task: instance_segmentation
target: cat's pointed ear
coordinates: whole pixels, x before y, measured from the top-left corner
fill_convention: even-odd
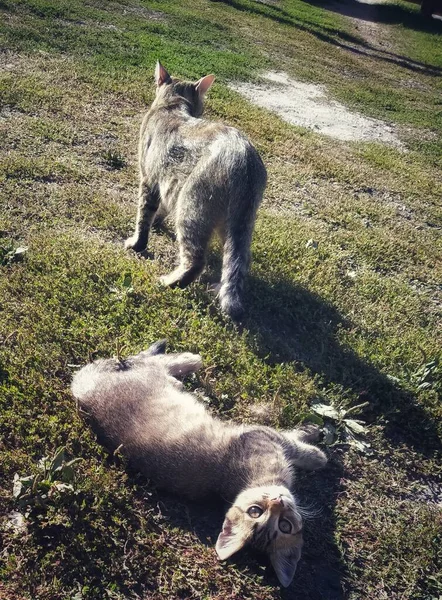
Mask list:
[[[215,76],[213,75],[207,75],[196,82],[195,87],[200,97],[203,97],[210,88],[215,80]]]
[[[270,554],[270,560],[280,583],[284,587],[288,587],[292,581],[301,555],[301,547],[296,547],[286,551],[282,550],[276,551]]]
[[[224,521],[222,530],[218,537],[215,548],[219,559],[221,560],[225,560],[238,551],[245,545],[247,540],[244,538],[244,534],[234,525],[230,519],[226,517]]]
[[[167,71],[161,64],[159,61],[157,61],[155,71],[155,77],[156,85],[159,87],[164,84],[170,82],[171,80],[170,76]]]

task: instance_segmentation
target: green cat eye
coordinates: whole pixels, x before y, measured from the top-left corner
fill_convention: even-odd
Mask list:
[[[263,508],[262,510],[259,506],[253,505],[255,506],[251,506],[247,511],[247,513],[250,517],[255,518],[259,518],[263,513]]]
[[[280,531],[287,534],[291,533],[292,528],[292,524],[286,519],[280,519],[279,522],[279,527]]]

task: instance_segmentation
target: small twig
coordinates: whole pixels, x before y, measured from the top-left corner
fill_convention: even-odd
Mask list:
[[[113,455],[115,457],[120,454],[122,455],[121,451],[123,447],[123,444],[121,444],[114,450]]]
[[[0,342],[3,346],[4,345],[14,336],[18,333],[18,330],[15,330],[10,333],[3,339]]]

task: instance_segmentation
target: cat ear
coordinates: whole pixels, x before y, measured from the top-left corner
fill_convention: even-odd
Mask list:
[[[225,560],[238,551],[245,545],[247,540],[245,539],[243,534],[235,528],[231,520],[226,517],[223,524],[223,528],[218,537],[215,548],[219,559],[221,560]]]
[[[215,80],[215,76],[213,75],[207,75],[196,82],[195,87],[200,97],[203,97],[210,88]]]
[[[171,79],[170,76],[167,71],[161,64],[159,61],[157,61],[155,71],[155,77],[156,85],[159,87],[165,83],[169,83]]]
[[[280,550],[270,554],[270,560],[280,583],[284,587],[288,587],[292,581],[301,555],[301,550],[299,547],[293,548],[286,552]]]

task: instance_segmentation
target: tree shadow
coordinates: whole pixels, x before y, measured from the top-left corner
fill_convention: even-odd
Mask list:
[[[361,402],[368,402],[369,406],[364,413],[364,419],[369,423],[380,419],[385,427],[385,435],[394,446],[405,445],[423,456],[432,457],[435,451],[442,447],[436,424],[410,391],[403,389],[397,381],[383,373],[372,364],[362,359],[350,348],[339,342],[339,331],[353,327],[334,307],[303,287],[283,278],[271,283],[251,276],[250,281],[248,316],[243,324],[250,332],[250,345],[257,354],[271,364],[294,362],[299,369],[308,368],[311,372],[320,376],[324,387],[338,385],[349,391]]]
[[[318,7],[346,16],[352,17],[371,22],[387,24],[399,24],[406,28],[429,33],[442,33],[442,23],[436,19],[431,19],[412,9],[410,5],[408,9],[400,5],[380,2],[375,4],[368,3],[356,0],[302,0]]]
[[[436,77],[442,73],[442,68],[401,55],[373,45],[359,37],[349,34],[345,31],[325,26],[292,14],[278,6],[266,4],[265,7],[251,1],[243,3],[239,0],[210,0],[214,2],[222,2],[237,10],[268,18],[280,24],[287,25],[310,34],[322,41],[352,53],[373,58],[385,62],[393,64],[412,71]],[[401,22],[407,27],[434,33],[442,32],[442,23],[436,20],[430,20],[417,13],[403,9],[394,5],[384,5],[382,16],[386,23]],[[323,9],[339,12],[340,3],[336,2],[328,4],[320,0],[302,0]],[[356,0],[343,0],[350,6],[358,4]],[[402,18],[402,22],[395,20]]]

